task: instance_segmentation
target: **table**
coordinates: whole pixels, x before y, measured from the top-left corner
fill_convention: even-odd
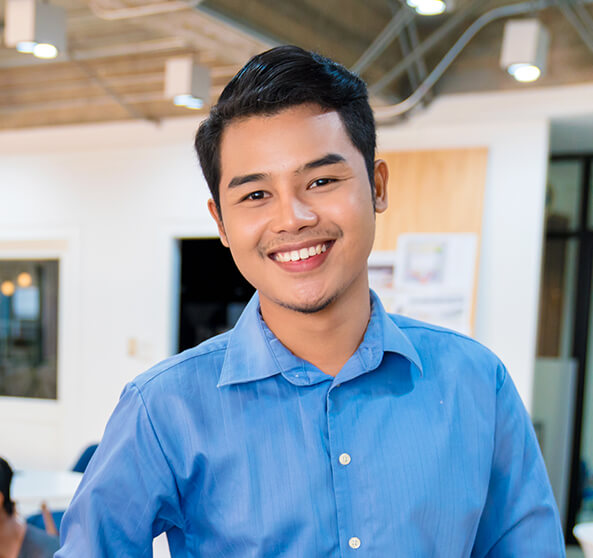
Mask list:
[[[22,516],[27,516],[40,512],[40,506],[42,501],[46,502],[51,511],[62,510],[67,508],[82,478],[82,473],[67,471],[21,470],[15,471],[11,485],[11,498],[16,504],[18,513]],[[154,539],[153,548],[154,558],[171,558],[165,533]]]
[[[70,471],[24,470],[14,472],[11,487],[11,499],[15,502],[18,514],[25,516],[40,512],[41,501],[46,502],[51,511],[64,510],[70,502],[82,478],[82,473]]]

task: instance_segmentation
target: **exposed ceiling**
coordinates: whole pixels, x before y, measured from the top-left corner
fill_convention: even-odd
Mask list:
[[[458,0],[454,11],[435,17],[419,17],[400,0],[205,0],[201,2],[180,0],[49,0],[67,10],[68,52],[52,61],[41,61],[0,44],[0,129],[133,119],[153,120],[188,115],[188,109],[176,107],[164,97],[164,70],[167,57],[190,53],[196,61],[211,68],[213,101],[224,85],[250,56],[278,43],[292,43],[318,51],[359,70],[371,87],[376,105],[393,103],[410,96],[476,18],[494,9],[515,3],[508,0]],[[571,0],[539,1],[550,6],[537,14],[549,29],[552,38],[547,74],[530,88],[593,81],[593,2]],[[504,17],[481,28],[436,85],[432,94],[523,88],[498,66]],[[0,0],[0,14],[4,14],[4,0]],[[413,61],[409,55],[425,51]],[[570,11],[572,24],[563,14]]]

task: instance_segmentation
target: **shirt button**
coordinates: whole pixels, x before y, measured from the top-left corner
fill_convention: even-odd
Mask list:
[[[345,466],[350,464],[351,460],[351,456],[347,453],[342,453],[339,457],[339,461],[341,465]]]
[[[351,537],[349,540],[349,546],[353,549],[357,549],[361,546],[361,542],[359,538],[357,537]]]

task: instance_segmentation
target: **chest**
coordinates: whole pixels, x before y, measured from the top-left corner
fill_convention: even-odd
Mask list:
[[[330,389],[328,383],[298,388],[277,378],[247,392],[239,386],[228,392],[215,417],[195,417],[201,428],[198,439],[187,455],[185,469],[178,479],[189,530],[194,532],[203,552],[235,552],[247,556],[287,555],[337,556],[358,543],[371,555],[390,556],[394,548],[419,550],[424,545],[427,556],[443,545],[451,550],[450,555],[468,555],[486,494],[493,437],[490,409],[480,408],[459,388],[442,389],[437,382],[423,381],[413,384],[388,375],[383,379],[362,377]]]

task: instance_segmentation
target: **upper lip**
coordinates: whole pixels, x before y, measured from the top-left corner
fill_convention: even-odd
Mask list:
[[[287,244],[279,246],[267,251],[267,255],[271,256],[276,253],[282,253],[287,252],[298,251],[304,248],[307,248],[321,244],[326,244],[334,241],[333,239],[329,239],[325,238],[327,239],[308,240],[297,243],[291,244]]]

